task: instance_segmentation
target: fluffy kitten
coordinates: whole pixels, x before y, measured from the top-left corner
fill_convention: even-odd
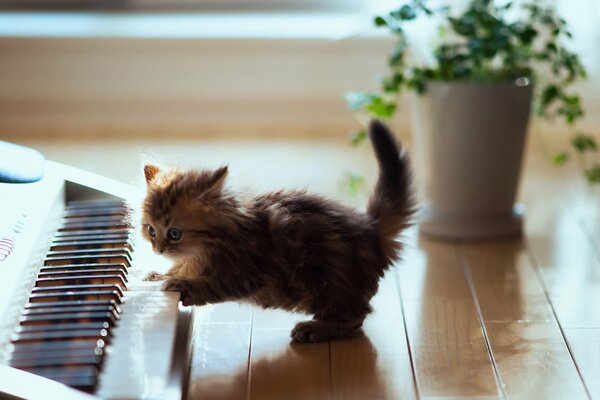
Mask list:
[[[147,196],[143,204],[142,231],[156,252],[173,259],[174,265],[165,276],[154,273],[148,279],[166,279],[162,289],[180,291],[184,305],[201,305],[232,300],[245,300],[266,308],[278,308],[310,314],[314,319],[297,324],[290,335],[297,342],[314,342],[347,336],[358,330],[371,309],[369,302],[377,290],[379,280],[397,257],[402,246],[396,236],[410,225],[415,206],[413,201],[412,178],[408,160],[386,127],[377,120],[370,124],[370,136],[380,168],[378,182],[364,214],[325,198],[302,191],[278,191],[258,196],[249,201],[242,201],[224,189],[227,167],[211,171],[163,171],[153,165],[146,165],[144,171],[147,183]]]

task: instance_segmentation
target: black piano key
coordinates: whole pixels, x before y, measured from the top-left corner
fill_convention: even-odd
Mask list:
[[[67,218],[75,218],[85,216],[103,216],[118,215],[125,216],[130,212],[126,208],[120,207],[93,207],[91,208],[76,208],[70,209],[66,211],[64,217]]]
[[[71,313],[37,314],[31,315],[23,315],[20,319],[20,324],[23,326],[40,325],[46,325],[52,323],[60,324],[65,323],[82,323],[103,322],[107,322],[111,325],[115,325],[119,318],[112,312],[73,312]]]
[[[124,248],[131,252],[134,248],[133,244],[128,242],[129,241],[121,239],[117,240],[113,239],[114,240],[105,240],[83,241],[79,241],[59,242],[51,245],[50,251],[84,250],[93,249],[113,249]]]
[[[118,313],[120,314],[121,310],[117,302],[113,300],[75,300],[73,301],[45,302],[35,303],[28,303],[25,307],[26,310],[37,310],[49,308],[64,307],[70,307],[93,306],[109,306]]]
[[[36,287],[32,288],[32,294],[53,293],[57,292],[62,293],[62,292],[66,293],[78,291],[86,291],[105,290],[109,290],[118,292],[121,297],[123,292],[120,286],[115,284],[82,284],[80,285],[64,285],[58,286]]]
[[[96,329],[108,329],[112,326],[109,322],[105,321],[97,321],[99,322],[76,323],[65,323],[55,324],[37,325],[19,326],[15,329],[15,333],[25,333],[44,332],[69,330]]]
[[[91,393],[94,392],[96,387],[98,383],[97,376],[84,377],[67,375],[62,377],[54,378],[53,380],[78,390]]]
[[[76,242],[86,243],[87,242],[91,242],[99,240],[125,240],[129,242],[133,243],[133,235],[128,231],[121,231],[117,233],[109,233],[90,235],[56,235],[53,239],[53,243]]]
[[[38,368],[27,371],[53,380],[59,380],[66,377],[75,377],[77,376],[82,377],[89,376],[87,377],[98,376],[98,371],[96,367],[90,366],[77,366],[79,367],[59,368]]]
[[[68,358],[68,357],[91,356],[89,355],[102,356],[104,353],[104,349],[97,347],[93,349],[87,348],[79,348],[70,349],[66,348],[62,349],[49,350],[33,352],[14,352],[10,354],[8,359],[9,363],[13,361],[44,359],[48,359],[60,357]],[[76,344],[81,342],[72,342]]]
[[[38,276],[35,286],[38,287],[67,286],[79,287],[83,285],[94,285],[113,284],[118,286],[122,290],[126,289],[125,281],[119,274],[105,274],[103,275],[85,275],[73,276],[51,277],[42,277]]]
[[[28,368],[27,371],[34,374],[59,382],[79,390],[92,392],[95,388],[97,383],[99,369],[94,366],[72,366],[66,367],[62,367],[48,367]]]
[[[114,306],[106,306],[86,306],[64,307],[35,308],[31,309],[27,309],[23,311],[22,317],[32,316],[51,315],[74,313],[79,313],[88,312],[86,313],[98,312],[111,313],[114,317],[115,321],[119,319],[119,313]]]
[[[87,215],[83,216],[63,218],[62,223],[63,226],[66,226],[74,224],[85,223],[110,222],[126,222],[123,215],[103,215],[99,216]]]
[[[49,367],[92,366],[99,367],[102,362],[102,357],[97,355],[78,355],[71,357],[64,356],[50,357],[44,357],[24,359],[14,359],[9,362],[10,366],[20,369],[26,370],[30,368]]]
[[[120,227],[118,228],[114,228],[100,229],[90,230],[68,231],[59,231],[55,234],[54,241],[58,238],[67,237],[72,237],[95,236],[100,237],[103,235],[130,235],[130,227]]]
[[[83,206],[75,207],[66,207],[64,212],[71,213],[82,212],[100,210],[107,210],[126,211],[130,212],[131,208],[126,204],[115,204],[113,205],[88,205],[87,207]]]
[[[67,202],[66,207],[69,210],[79,208],[110,207],[127,207],[127,202],[121,199],[89,199],[87,200],[71,200]]]
[[[96,290],[92,291],[75,291],[61,292],[39,293],[32,294],[29,299],[30,303],[71,301],[84,300],[113,300],[118,304],[122,303],[121,299],[122,295],[118,292],[114,290]]]
[[[72,376],[72,377],[79,376],[97,376],[98,372],[97,368],[93,366],[77,366],[79,367],[59,368],[37,368],[27,371],[53,380],[59,380],[62,378]]]
[[[123,263],[83,263],[81,264],[68,264],[52,266],[43,266],[40,271],[42,273],[50,273],[55,272],[62,271],[66,273],[73,271],[89,270],[110,269],[117,269],[121,270],[124,274],[128,274],[127,266]]]
[[[103,263],[121,263],[125,264],[129,269],[130,265],[130,261],[128,257],[123,255],[111,255],[93,256],[84,255],[80,256],[62,257],[48,258],[44,259],[44,266],[78,264]]]
[[[123,282],[128,282],[126,274],[123,270],[115,268],[100,268],[98,269],[83,269],[59,270],[41,271],[38,275],[38,280],[46,278],[76,277],[85,277],[91,275],[95,276],[102,275],[111,275],[109,276],[117,275],[122,278]]]
[[[109,330],[103,328],[101,329],[79,330],[65,331],[45,332],[23,333],[16,333],[11,336],[11,341],[14,343],[19,343],[43,341],[65,340],[86,339],[101,339],[107,343],[110,342],[110,337]]]
[[[91,230],[108,229],[129,228],[129,224],[125,222],[119,221],[110,221],[108,222],[92,222],[76,223],[64,225],[58,229],[60,233],[61,232],[72,231]]]
[[[47,258],[67,257],[82,256],[87,255],[93,257],[100,257],[108,255],[121,255],[125,256],[131,261],[131,256],[130,251],[126,248],[94,248],[92,249],[63,250],[61,251],[51,251],[47,253]]]
[[[27,357],[27,354],[38,354],[48,352],[67,351],[75,351],[79,350],[83,351],[87,351],[95,354],[103,351],[106,346],[105,340],[89,339],[87,340],[69,341],[38,342],[14,344],[12,343],[8,345],[8,350],[12,356]]]

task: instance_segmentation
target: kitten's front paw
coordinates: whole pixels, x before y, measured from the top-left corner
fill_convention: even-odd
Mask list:
[[[196,305],[200,306],[206,304],[206,302],[201,300],[197,295],[193,282],[188,279],[177,278],[175,277],[171,277],[164,282],[162,286],[162,290],[167,291],[176,291],[180,292],[181,296],[181,300],[184,306],[189,306]]]
[[[300,322],[292,329],[291,336],[294,341],[300,343],[314,343],[323,341],[329,339],[328,335],[324,333],[318,323],[314,321],[303,321],[305,322]]]
[[[143,280],[145,281],[149,281],[152,282],[161,281],[165,280],[167,277],[166,275],[159,273],[155,271],[151,271]]]

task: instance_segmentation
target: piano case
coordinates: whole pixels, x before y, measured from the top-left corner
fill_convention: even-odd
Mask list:
[[[9,146],[12,162],[7,164],[6,147],[0,146],[0,170],[0,222],[0,363],[0,398],[31,399],[80,399],[89,398],[124,399],[185,399],[190,360],[193,322],[191,309],[180,304],[178,292],[161,292],[158,284],[145,282],[141,279],[151,265],[165,261],[153,255],[148,245],[139,239],[130,224],[131,204],[140,204],[142,193],[135,188],[112,180],[43,159],[39,153]],[[6,164],[14,166],[18,167],[7,171]]]

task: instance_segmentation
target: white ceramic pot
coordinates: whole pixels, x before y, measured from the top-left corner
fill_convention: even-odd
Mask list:
[[[419,231],[426,235],[450,239],[478,239],[517,235],[521,234],[523,213],[521,207],[515,203],[531,106],[532,85],[519,86],[511,84],[428,83],[425,94],[413,96],[412,105],[412,123],[417,177],[420,195],[424,202]]]

